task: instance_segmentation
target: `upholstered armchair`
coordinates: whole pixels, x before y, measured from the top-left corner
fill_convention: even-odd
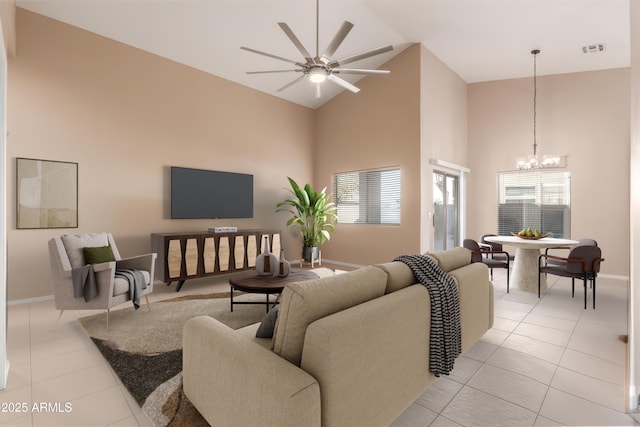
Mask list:
[[[71,310],[102,309],[106,310],[106,326],[108,330],[110,309],[131,300],[130,284],[127,278],[116,276],[116,269],[130,269],[139,271],[144,279],[146,288],[142,289],[138,296],[144,296],[150,311],[148,296],[153,290],[155,264],[157,255],[154,253],[123,259],[120,255],[113,237],[110,233],[88,233],[75,235],[65,235],[50,239],[48,244],[53,291],[56,309],[61,310],[56,323],[56,327],[64,311]],[[113,261],[99,262],[92,265],[97,291],[94,296],[87,301],[84,296],[74,297],[73,275],[90,262],[85,262],[86,247],[99,250],[109,246]]]

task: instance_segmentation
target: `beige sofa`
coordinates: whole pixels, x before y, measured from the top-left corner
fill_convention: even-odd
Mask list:
[[[198,317],[187,322],[184,329],[183,376],[184,390],[188,398],[210,424],[217,427],[232,426],[385,426],[390,424],[437,379],[428,371],[430,302],[426,288],[417,282],[408,266],[400,262],[390,262],[328,277],[288,285],[282,293],[279,315],[273,339],[255,338],[258,324],[234,331],[211,317]],[[486,266],[481,263],[470,264],[470,252],[462,247],[431,255],[458,283],[461,308],[462,352],[471,347],[493,324],[493,289]]]

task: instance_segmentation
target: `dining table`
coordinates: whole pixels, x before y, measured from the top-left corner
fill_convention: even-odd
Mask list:
[[[559,238],[545,237],[534,239],[515,236],[508,236],[500,235],[498,236],[485,236],[486,241],[515,247],[516,251],[511,275],[511,284],[520,289],[529,292],[538,292],[538,260],[542,249],[568,247],[580,243],[576,240]],[[546,292],[548,288],[546,275],[541,275],[540,280],[540,288],[541,292]]]

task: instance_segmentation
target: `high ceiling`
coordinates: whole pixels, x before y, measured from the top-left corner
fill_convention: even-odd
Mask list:
[[[413,43],[420,42],[468,83],[532,76],[533,66],[531,50],[535,48],[542,50],[537,59],[538,75],[566,73],[625,67],[630,65],[629,0],[319,0],[319,51],[323,51],[344,20],[352,21],[354,27],[334,56],[343,57],[388,44],[394,45],[394,51],[349,64],[350,68],[376,68]],[[240,50],[241,45],[301,62],[302,56],[276,23],[286,22],[309,52],[316,53],[316,2],[310,0],[16,0],[17,6],[87,30],[212,74],[307,107],[316,108],[344,89],[330,82],[322,83],[322,97],[316,100],[313,82],[304,81],[280,92],[275,91],[296,78],[298,73],[247,75],[245,71],[288,69],[292,64]],[[584,54],[582,47],[604,43],[604,52]],[[357,76],[340,76],[357,85]],[[385,79],[384,75],[366,78]]]

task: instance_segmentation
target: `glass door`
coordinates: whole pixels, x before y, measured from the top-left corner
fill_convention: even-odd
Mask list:
[[[433,218],[434,234],[434,251],[440,251],[452,248],[458,245],[459,239],[460,221],[459,214],[460,210],[459,201],[459,177],[441,172],[435,171],[433,174],[433,192],[434,214]]]

